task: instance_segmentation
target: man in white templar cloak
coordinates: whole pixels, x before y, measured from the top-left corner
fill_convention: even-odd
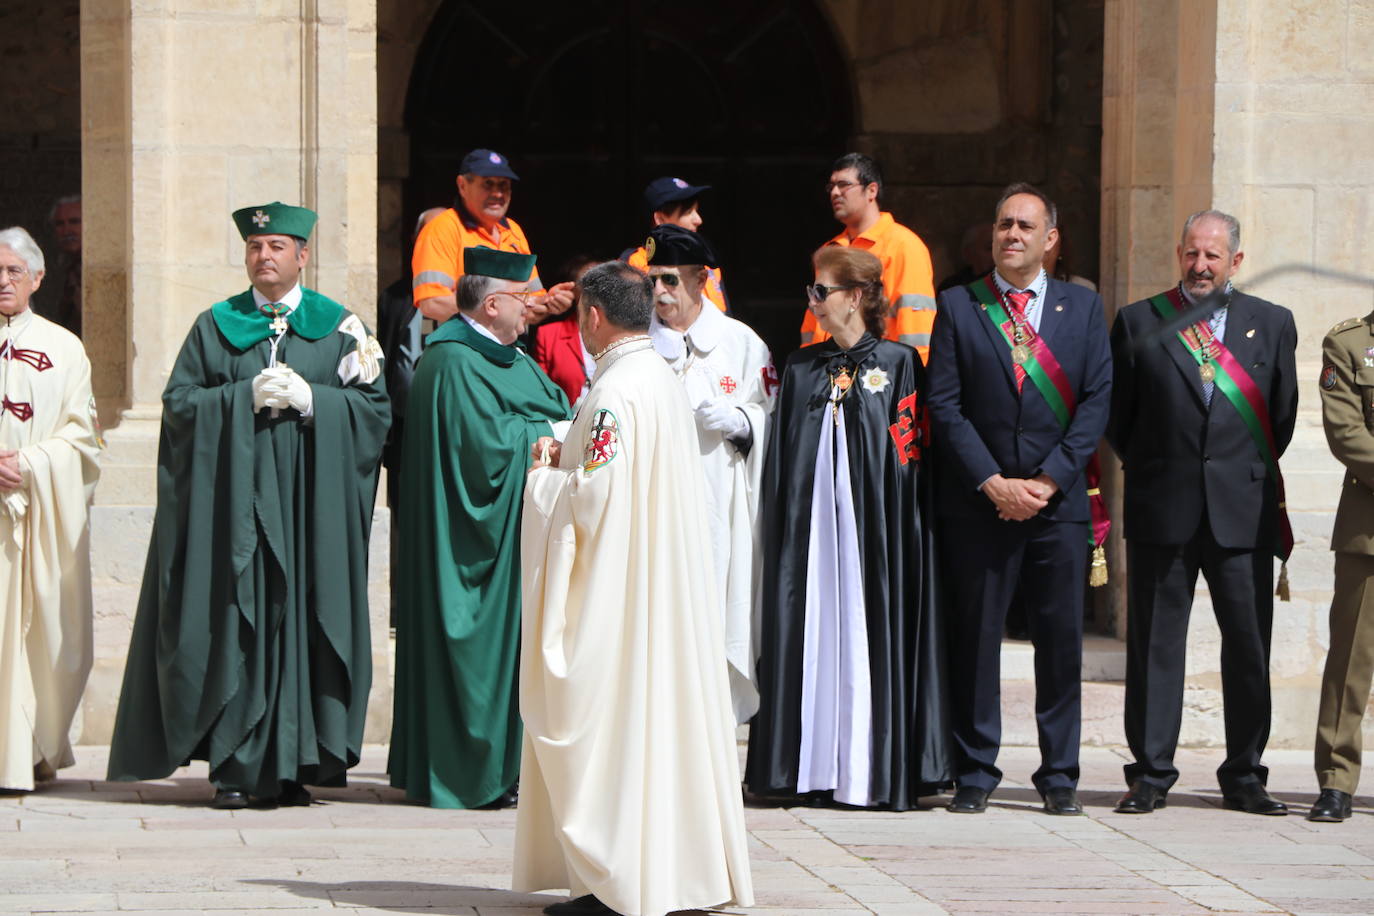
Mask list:
[[[733,708],[738,723],[748,722],[760,707],[755,671],[758,648],[758,623],[754,609],[758,506],[768,421],[779,381],[767,346],[746,324],[722,314],[702,293],[710,268],[719,265],[710,244],[700,234],[666,223],[655,228],[646,243],[656,302],[649,332],[655,348],[682,381],[694,413],[705,476],[713,565],[701,561],[700,570],[714,569],[718,596],[722,603],[724,635]]]
[[[569,887],[573,899],[544,908],[552,916],[657,916],[679,910],[752,905],[752,890],[724,642],[713,577],[699,575],[699,558],[710,555],[703,473],[693,413],[682,385],[647,338],[653,290],[645,274],[618,261],[588,270],[579,283],[581,334],[597,362],[597,373],[563,446],[546,438],[536,443],[534,464],[526,483],[522,528],[524,608],[519,699],[525,727],[513,879],[517,891]]]
[[[11,227],[0,232],[0,789],[33,790],[35,783],[52,779],[57,769],[74,764],[69,734],[92,663],[92,599],[88,541],[88,508],[98,476],[97,456],[101,448],[91,391],[90,365],[80,339],[65,328],[33,313],[29,300],[43,279],[45,264],[41,250],[25,230]]]

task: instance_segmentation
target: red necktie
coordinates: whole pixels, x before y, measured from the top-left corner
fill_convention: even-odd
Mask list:
[[[1023,329],[1031,335],[1026,344],[1035,337],[1024,312],[1033,294],[1028,291],[1021,292],[1011,291],[1006,294],[1012,314],[1014,328]],[[1024,367],[1020,364],[1013,362],[1014,374],[1018,395],[1022,390],[1026,374]]]

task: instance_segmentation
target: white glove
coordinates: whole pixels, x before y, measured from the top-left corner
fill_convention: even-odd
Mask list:
[[[695,414],[698,422],[704,430],[720,432],[726,438],[736,439],[746,435],[749,430],[749,422],[744,413],[725,397],[716,397],[703,401],[695,407]]]
[[[310,417],[313,412],[313,389],[298,373],[287,367],[277,367],[276,372],[281,373],[267,386],[268,396],[265,402],[267,406],[277,408],[293,407],[304,417]]]
[[[284,370],[277,368],[266,368],[253,378],[251,383],[253,395],[254,412],[259,412],[266,406],[277,406],[268,402],[275,396],[275,387]]]

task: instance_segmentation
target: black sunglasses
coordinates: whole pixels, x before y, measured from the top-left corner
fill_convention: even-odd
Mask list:
[[[828,298],[833,292],[854,289],[854,286],[828,286],[821,284],[814,284],[805,286],[805,291],[809,301],[821,302]]]
[[[664,273],[653,275],[652,279],[656,282],[661,281],[667,288],[675,288],[680,284],[681,280],[680,276],[676,274]]]

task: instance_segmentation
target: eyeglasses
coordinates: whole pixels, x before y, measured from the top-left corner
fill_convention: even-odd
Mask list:
[[[497,291],[490,295],[506,295],[518,299],[527,308],[532,300],[541,294],[537,291]]]
[[[828,296],[837,291],[841,291],[853,289],[857,287],[851,285],[841,286],[828,286],[821,284],[812,284],[805,287],[806,295],[809,301],[821,302],[828,298]]]
[[[681,279],[678,274],[667,273],[653,274],[651,278],[654,282],[662,282],[666,288],[675,288],[680,285]]]
[[[8,276],[11,281],[17,282],[29,274],[28,267],[16,265],[0,265],[0,276]]]
[[[839,190],[842,194],[855,187],[861,186],[860,182],[843,180],[839,181],[833,181],[827,182],[824,186],[825,191],[828,195],[835,190]]]

